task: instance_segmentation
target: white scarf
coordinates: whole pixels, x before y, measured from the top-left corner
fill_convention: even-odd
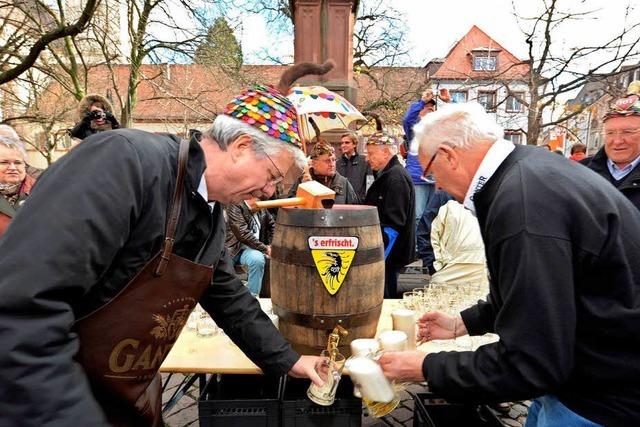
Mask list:
[[[477,192],[481,190],[486,183],[492,176],[498,168],[515,148],[514,144],[509,141],[503,139],[499,139],[490,147],[480,165],[467,191],[463,204],[475,217],[476,213],[474,202],[474,197]]]

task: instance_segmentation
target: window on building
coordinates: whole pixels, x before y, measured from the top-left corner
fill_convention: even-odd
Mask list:
[[[521,132],[511,131],[506,131],[504,135],[504,139],[510,141],[514,144],[521,144],[522,142],[522,134]]]
[[[494,112],[496,109],[496,91],[479,91],[478,93],[477,100],[485,109],[488,112]]]
[[[620,80],[621,86],[625,91],[630,82],[629,81],[629,76],[627,75],[623,75]]]
[[[479,55],[473,55],[473,71],[497,71],[497,56],[495,56],[484,54]]]
[[[467,102],[468,95],[468,91],[452,91],[450,92],[451,96],[451,102],[454,103],[462,103]]]
[[[522,99],[524,96],[524,92],[515,92],[513,96],[508,96],[505,102],[506,106],[506,112],[521,112],[523,109],[523,104],[517,99]]]

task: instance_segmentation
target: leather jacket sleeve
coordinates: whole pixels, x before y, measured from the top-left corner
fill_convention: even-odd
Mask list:
[[[275,229],[275,222],[274,218],[268,211],[264,211],[263,221],[262,222],[262,226],[265,230],[264,235],[266,239],[263,242],[268,245],[270,245],[273,238],[274,233]]]
[[[345,203],[348,204],[358,204],[362,201],[360,201],[351,184],[346,178],[344,178],[345,190]]]
[[[250,224],[247,220],[254,221],[249,210],[243,212],[244,208],[240,205],[229,205],[227,208],[227,212],[230,229],[238,241],[251,248],[266,253],[268,246],[261,242],[252,232]]]

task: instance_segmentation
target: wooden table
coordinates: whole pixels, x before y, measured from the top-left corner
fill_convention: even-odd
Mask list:
[[[168,356],[160,368],[160,372],[183,373],[228,374],[262,374],[261,370],[245,356],[243,352],[225,335],[218,335],[211,337],[200,337],[193,331],[184,329]],[[392,329],[391,312],[400,307],[400,300],[385,300],[378,325],[377,334]],[[452,341],[437,344],[431,343],[422,344],[418,349],[427,353],[435,351],[457,350]],[[263,308],[269,308],[271,303],[269,299],[259,299]]]
[[[220,334],[210,337],[202,337],[197,335],[195,331],[184,329],[160,369],[161,372],[189,374],[183,380],[164,407],[163,412],[168,413],[171,409],[184,395],[198,379],[201,393],[205,388],[207,374],[235,374],[258,375],[263,373],[226,335]],[[400,308],[401,300],[384,300],[376,336],[382,332],[392,330],[391,312]],[[428,353],[432,352],[458,350],[453,340],[433,342],[425,343],[419,346],[418,350]],[[270,299],[260,299],[260,303],[264,310],[268,310],[272,307]],[[165,388],[168,383],[169,378],[165,382]]]

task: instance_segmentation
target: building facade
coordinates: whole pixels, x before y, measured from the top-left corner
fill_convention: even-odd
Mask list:
[[[462,102],[475,101],[481,104],[505,130],[505,138],[517,144],[526,143],[528,90],[527,79],[529,72],[529,66],[509,52],[478,27],[474,25],[453,47],[444,58],[431,61],[425,67],[434,89],[446,88],[451,92],[452,102]]]

